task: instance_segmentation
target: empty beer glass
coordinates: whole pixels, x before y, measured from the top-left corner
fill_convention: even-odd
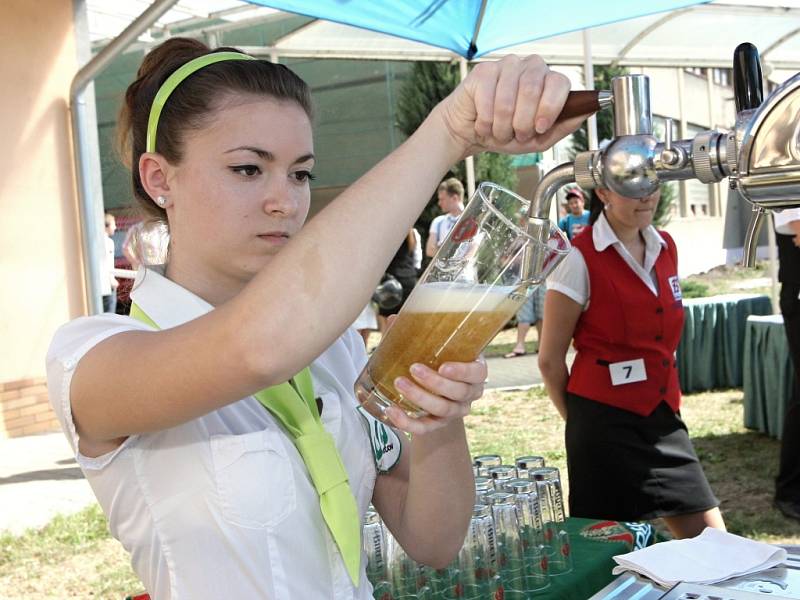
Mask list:
[[[442,595],[443,598],[462,598],[466,600],[485,600],[489,598],[496,598],[495,594],[500,586],[500,581],[495,569],[494,558],[494,527],[490,506],[477,504],[474,508],[473,515],[467,535],[457,560],[458,570],[458,594]]]
[[[504,485],[517,477],[517,471],[515,467],[508,465],[500,465],[489,469],[489,478],[492,478],[494,489],[500,492],[505,492]]]
[[[524,600],[526,579],[525,562],[518,518],[513,496],[511,494],[498,492],[491,496],[496,540],[496,558],[498,570],[504,591],[503,597],[507,600]]]
[[[529,456],[516,457],[515,461],[515,465],[517,469],[519,478],[528,479],[528,472],[530,469],[541,468],[545,467],[545,460],[543,456]]]
[[[494,492],[493,482],[490,478],[478,476],[474,478],[475,480],[476,503],[481,504],[485,504],[485,496]]]
[[[392,592],[391,597],[396,600],[418,600],[422,598],[428,598],[430,594],[430,589],[422,579],[420,566],[409,557],[395,537],[387,530],[385,533],[387,541],[387,573]]]
[[[476,360],[483,349],[571,248],[565,235],[547,219],[528,218],[528,201],[497,185],[487,182],[481,184],[433,259],[392,325],[383,338],[356,382],[355,392],[363,406],[379,419],[388,406],[396,404],[412,416],[424,416],[424,412],[395,389],[394,382],[399,376],[409,377],[409,368],[414,363],[422,363],[435,370],[447,361],[468,362]]]
[[[525,589],[527,593],[544,589],[549,586],[548,567],[548,556],[542,544],[542,527],[541,512],[536,483],[530,480],[516,479],[505,485],[507,492],[513,494],[521,533],[525,566]]]
[[[545,467],[543,468],[529,470],[529,478],[536,482],[542,516],[544,531],[544,543],[546,551],[551,557],[559,550],[558,546],[559,542],[558,534],[562,527],[565,517],[559,470],[554,467]],[[556,570],[551,565],[550,574],[556,574]]]
[[[502,465],[502,459],[500,455],[488,454],[486,455],[481,455],[473,457],[473,464],[477,469],[477,476],[485,477],[489,477],[489,470],[490,468]]]
[[[367,557],[367,578],[373,586],[374,598],[380,598],[391,592],[391,586],[388,580],[387,563],[387,541],[385,532],[378,513],[371,509],[366,512],[363,528],[363,544]]]

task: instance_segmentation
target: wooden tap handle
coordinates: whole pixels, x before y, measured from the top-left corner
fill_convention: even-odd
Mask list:
[[[556,123],[575,117],[583,115],[587,118],[596,112],[601,108],[598,101],[599,93],[597,90],[587,90],[585,91],[570,91],[566,102],[563,107],[561,112],[557,118]]]

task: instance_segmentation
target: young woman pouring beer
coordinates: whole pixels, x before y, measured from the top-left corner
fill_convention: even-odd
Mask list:
[[[127,90],[121,126],[130,136],[134,196],[151,215],[168,223],[171,239],[166,267],[140,270],[134,290],[132,317],[107,315],[76,319],[57,331],[48,355],[48,383],[52,404],[109,521],[112,533],[131,552],[134,569],[154,598],[371,598],[360,549],[360,520],[371,500],[400,542],[416,560],[436,566],[446,565],[458,551],[473,505],[472,474],[462,419],[480,394],[487,370],[482,362],[444,364],[437,373],[419,364],[394,384],[430,417],[412,419],[400,410],[387,411],[394,426],[413,435],[413,442],[391,434],[382,448],[369,447],[381,424],[358,413],[352,385],[366,359],[362,342],[348,327],[366,302],[389,260],[449,166],[469,154],[486,149],[529,153],[549,146],[579,124],[577,119],[552,126],[568,95],[568,82],[535,57],[480,64],[409,139],[303,227],[310,201],[309,180],[315,163],[308,87],[288,69],[229,50],[212,52],[197,41],[175,38],[154,49],[144,60],[136,80]]]
[[[695,454],[679,413],[680,392],[674,355],[680,337],[684,316],[678,279],[676,246],[668,234],[651,226],[660,193],[639,200],[623,197],[607,189],[598,189],[591,205],[590,226],[573,240],[574,248],[549,278],[539,365],[550,397],[566,423],[566,443],[568,467],[570,515],[628,521],[662,517],[675,537],[694,537],[707,526],[725,529],[718,505]],[[570,373],[566,367],[566,353],[574,337],[577,354]]]

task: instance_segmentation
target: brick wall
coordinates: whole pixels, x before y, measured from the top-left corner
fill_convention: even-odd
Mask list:
[[[60,426],[49,404],[46,385],[44,378],[32,378],[8,382],[0,383],[0,438],[16,437],[46,432],[60,431]]]

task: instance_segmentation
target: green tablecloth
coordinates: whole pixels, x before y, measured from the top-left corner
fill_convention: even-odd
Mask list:
[[[677,351],[677,360],[681,390],[685,393],[723,387],[741,387],[743,383],[743,349],[747,317],[751,315],[769,315],[773,311],[768,295],[725,295],[685,300],[684,305],[686,317],[680,344]]]
[[[752,316],[747,320],[744,350],[744,427],[758,430],[773,437],[781,438],[786,405],[790,400],[795,377],[781,314],[770,316]]]
[[[563,526],[569,535],[569,550],[573,560],[573,568],[569,573],[549,577],[549,586],[542,590],[526,594],[526,598],[534,598],[538,600],[586,600],[614,580],[612,570],[615,564],[611,557],[650,545],[663,540],[649,523],[624,523],[591,519],[567,518]],[[421,571],[424,580],[420,581],[420,572],[411,564],[410,570],[400,572],[399,582],[379,581],[374,592],[374,597],[379,600],[454,600],[458,598],[468,598],[472,600],[517,599],[523,593],[503,587],[509,582],[486,582],[487,589],[482,592],[466,589],[456,573],[449,568],[433,572],[428,567]],[[477,598],[475,594],[482,594],[487,597]],[[424,592],[417,591],[422,584]]]
[[[558,600],[585,600],[610,583],[616,577],[611,573],[614,566],[613,556],[651,545],[657,541],[662,541],[651,525],[643,523],[620,523],[613,521],[599,521],[590,519],[568,518],[566,522],[566,529],[569,533],[574,566],[572,572],[550,578],[551,583],[548,588],[534,595],[535,598]]]

